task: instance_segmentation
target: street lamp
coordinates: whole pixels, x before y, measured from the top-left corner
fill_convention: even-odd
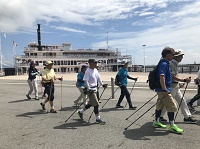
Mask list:
[[[143,44],[145,45],[141,45],[143,46],[144,54],[144,73],[145,71],[145,46],[147,45]]]

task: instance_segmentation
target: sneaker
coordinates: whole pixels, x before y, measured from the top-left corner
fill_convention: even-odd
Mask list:
[[[48,96],[44,95],[41,97],[44,98]]]
[[[124,106],[118,105],[116,105],[116,108],[124,108]]]
[[[137,107],[135,106],[129,106],[129,109],[136,110]]]
[[[159,121],[160,120],[162,122],[167,122],[167,121],[164,117],[160,117]]]
[[[156,128],[166,128],[166,125],[161,124],[163,123],[157,122],[154,121],[152,126]]]
[[[169,131],[180,134],[183,133],[184,130],[179,128],[175,123],[174,125],[169,127]]]
[[[31,98],[27,93],[26,97],[29,99],[31,99]]]
[[[83,112],[82,114],[79,110],[78,113],[78,114],[81,120],[83,120]]]
[[[40,105],[41,105],[43,110],[46,110],[45,105],[45,104],[41,102]]]
[[[96,119],[96,124],[100,124],[104,125],[106,122],[101,119]]]
[[[197,120],[192,117],[187,117],[189,118],[184,118],[184,123],[189,124],[196,124],[197,122]]]
[[[57,113],[56,109],[52,109],[51,108],[50,113]]]
[[[189,109],[194,109],[192,110],[196,109],[192,106],[193,105],[188,102],[187,105]]]
[[[39,99],[36,95],[35,100],[39,100]]]

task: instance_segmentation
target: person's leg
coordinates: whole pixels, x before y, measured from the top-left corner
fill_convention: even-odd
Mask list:
[[[33,85],[31,80],[29,79],[28,78],[27,82],[29,86],[29,90],[27,95],[26,95],[28,99],[31,99],[30,94],[32,93],[33,89]]]
[[[176,133],[182,133],[183,131],[183,129],[181,129],[175,124],[174,123],[174,116],[176,111],[177,113],[178,107],[176,101],[171,94],[167,94],[169,95],[166,97],[165,96],[165,100],[163,100],[164,105],[168,113],[169,123],[170,125],[169,130]]]
[[[53,104],[54,98],[54,90],[55,92],[54,88],[54,84],[51,84],[53,85],[49,88],[51,89],[50,92],[50,96],[49,94],[50,99],[49,103],[50,103],[51,108],[50,112],[54,113],[58,113],[57,112]]]
[[[161,123],[160,122],[160,118],[163,108],[164,110],[164,105],[163,100],[164,94],[161,92],[157,92],[158,96],[158,97],[156,105],[155,115],[155,119],[153,123],[153,127],[158,128],[156,127],[161,128],[166,128],[166,125],[164,125]]]
[[[48,96],[45,100],[45,101],[40,103],[41,107],[42,105],[43,110],[46,110],[45,105],[48,101],[49,103],[50,91],[50,84],[44,84],[45,90]]]
[[[124,88],[124,93],[126,97],[127,101],[129,105],[129,108],[134,109],[138,108],[137,107],[132,105],[132,102],[130,97],[130,93],[128,91],[127,87]]]
[[[78,88],[80,93],[79,97],[75,100],[74,99],[74,103],[77,107],[79,101],[82,99],[82,91],[80,86],[79,88]]]
[[[121,91],[121,95],[120,96],[117,104],[116,107],[123,107],[120,105],[125,95],[125,88],[127,87],[123,86],[122,86],[120,87]]]
[[[183,97],[183,95],[180,90],[179,88],[177,91],[176,97],[175,95],[174,97],[178,104],[178,106],[180,106],[182,114],[183,114],[184,118],[184,119],[188,119],[188,117],[191,117],[191,114],[188,108],[186,101]]]
[[[166,109],[164,108],[163,108],[160,116],[159,121],[163,122],[167,122],[168,121],[164,118],[165,112],[166,114]]]
[[[33,86],[35,94],[35,99],[38,100],[38,89],[37,80],[35,78],[33,81]]]
[[[200,100],[200,85],[198,85],[198,91],[196,95],[188,102],[189,106],[192,108],[194,102],[198,100],[199,98]]]

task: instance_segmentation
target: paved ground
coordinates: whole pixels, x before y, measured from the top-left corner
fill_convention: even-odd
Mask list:
[[[55,107],[59,110],[57,114],[47,113],[41,109],[39,103],[44,100],[36,101],[34,99],[28,100],[25,97],[28,89],[25,79],[19,80],[1,79],[0,84],[1,97],[0,95],[0,119],[0,148],[5,149],[53,149],[64,149],[62,148],[71,149],[107,149],[125,149],[129,148],[140,149],[162,148],[185,149],[197,149],[200,144],[200,130],[199,132],[200,120],[196,125],[184,124],[182,115],[179,113],[176,122],[185,132],[181,135],[173,134],[165,130],[152,128],[152,124],[154,109],[151,110],[135,124],[125,131],[124,128],[128,126],[131,122],[140,116],[143,112],[149,108],[155,103],[156,99],[152,100],[148,105],[134,115],[127,121],[124,119],[134,112],[127,109],[115,109],[116,100],[110,100],[103,109],[101,107],[101,117],[108,123],[105,125],[94,124],[95,120],[95,116],[93,115],[89,123],[87,121],[93,109],[90,109],[84,113],[84,122],[79,121],[77,113],[66,123],[64,122],[71,114],[75,109],[73,105],[73,100],[77,98],[79,94],[78,90],[74,85],[76,81],[63,81],[63,91],[62,110],[60,110],[61,106],[61,91],[60,82],[56,82],[56,92]],[[141,81],[136,86],[131,96],[133,103],[139,107],[156,94],[147,88],[147,84]],[[196,92],[192,83],[188,87],[185,98],[188,99],[193,96]],[[102,97],[102,104],[104,104],[111,94],[110,86],[104,93]],[[199,121],[200,117],[199,113],[200,107],[196,107],[198,111],[194,115]],[[134,82],[129,82],[129,91],[131,88]],[[120,91],[118,90],[115,95],[115,97],[119,97]],[[123,105],[127,102],[124,100]],[[100,94],[102,90],[100,89]]]

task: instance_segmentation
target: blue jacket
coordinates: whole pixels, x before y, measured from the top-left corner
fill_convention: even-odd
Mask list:
[[[127,82],[127,77],[129,77],[127,70],[128,69],[126,69],[123,67],[122,67],[117,74],[117,77],[119,81],[121,84],[121,85],[126,86],[127,86],[128,80]]]
[[[160,84],[160,76],[161,74],[164,75],[165,79],[165,84],[168,91],[169,93],[171,90],[171,88],[170,88],[172,81],[172,73],[169,65],[169,61],[165,60],[166,59],[161,59],[159,62],[157,71],[156,76],[157,83],[158,81]],[[156,88],[155,91],[157,92],[161,92],[163,91],[161,87],[160,88]]]
[[[84,80],[83,82],[84,73],[80,72],[79,72],[77,76],[77,87],[81,87],[81,86],[85,87],[86,86]]]

